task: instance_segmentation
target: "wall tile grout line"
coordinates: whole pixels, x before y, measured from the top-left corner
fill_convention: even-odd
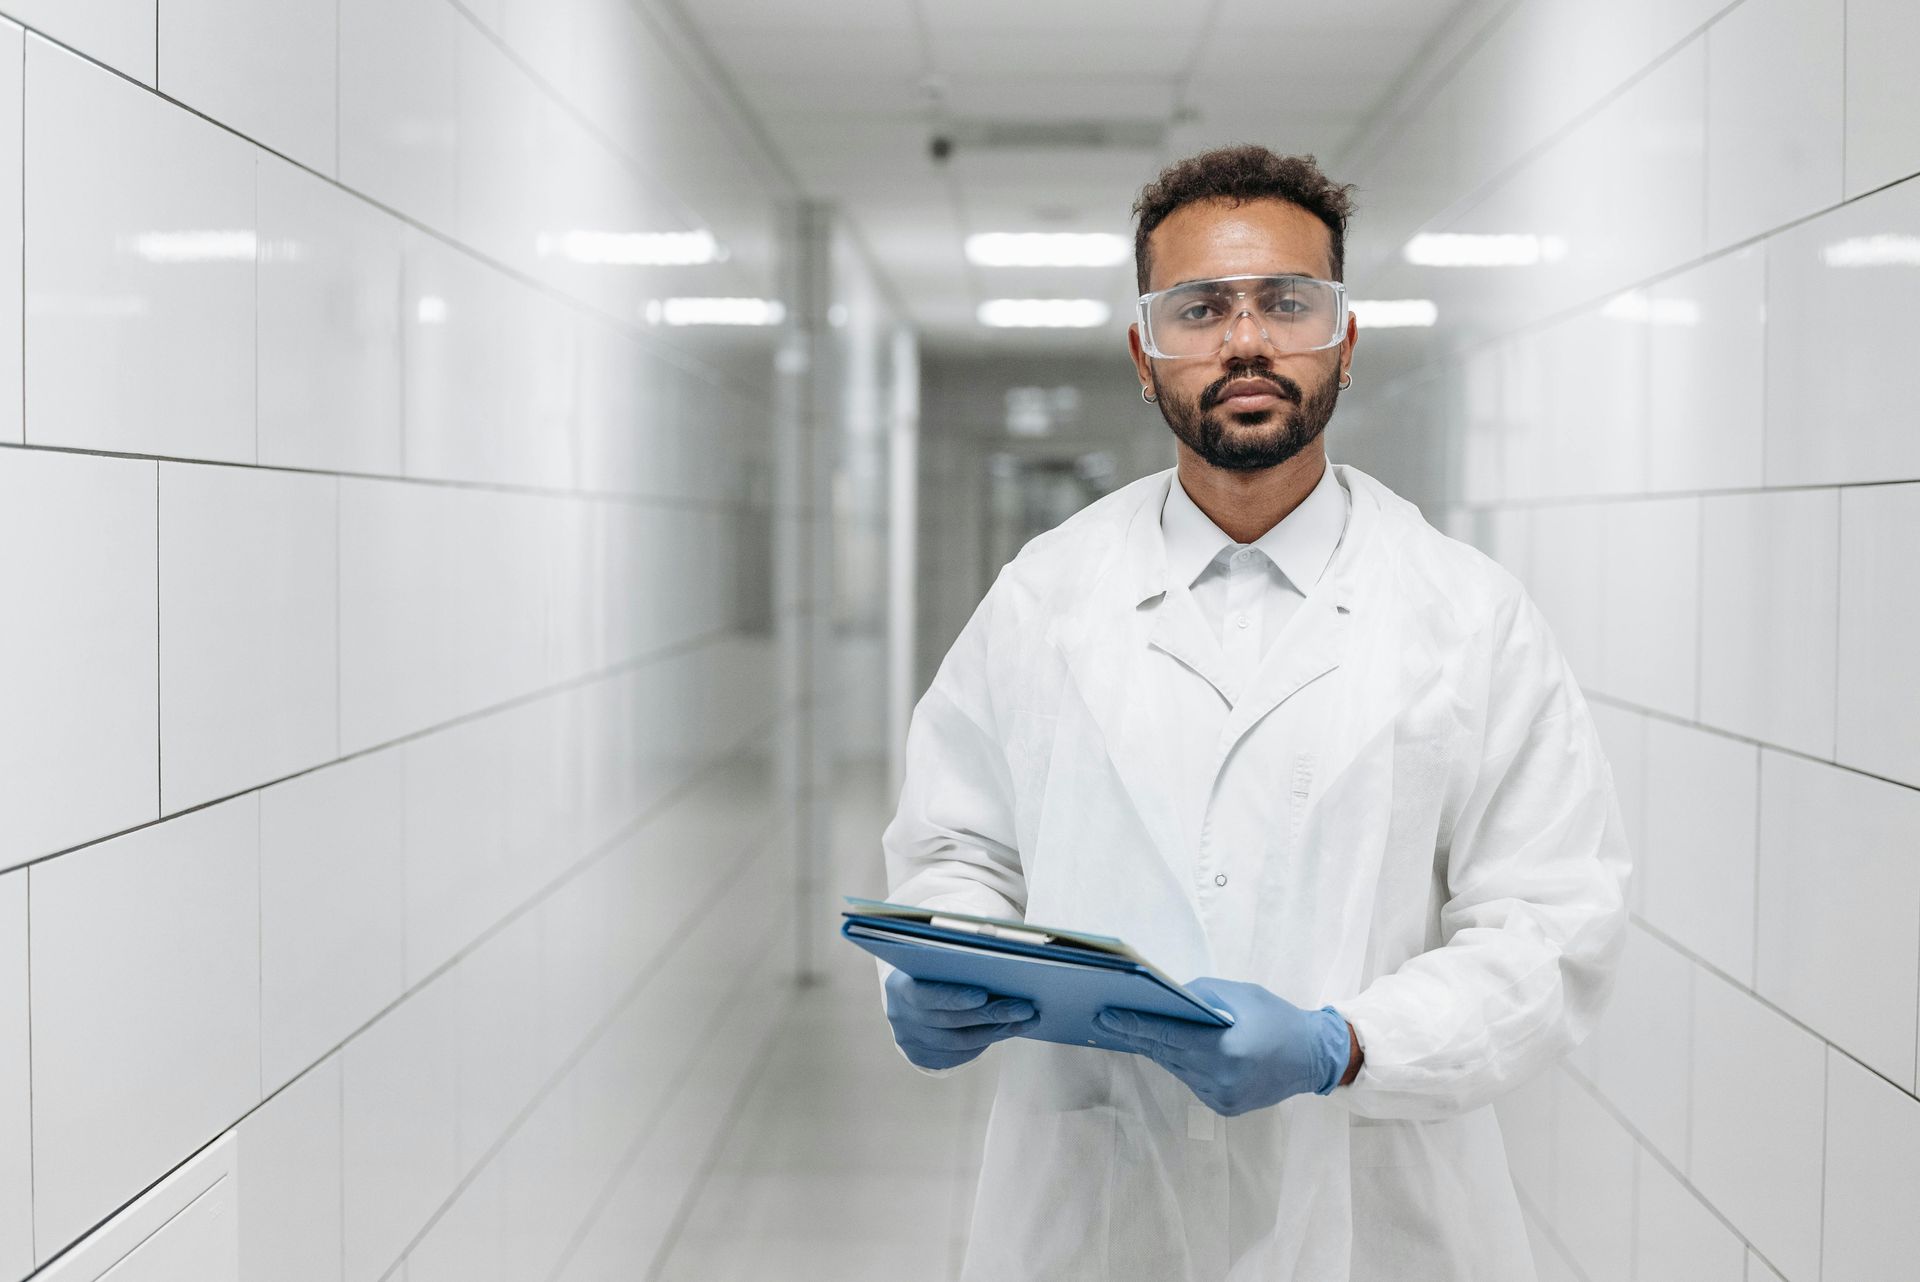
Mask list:
[[[1916,1092],[1912,1085],[1897,1082],[1777,1004],[1770,998],[1725,972],[1637,913],[1630,913],[1630,919],[1639,927],[1682,956],[1700,970],[1721,980],[1774,1015],[1790,1023],[1797,1029],[1852,1061],[1860,1067],[1910,1098],[1920,1100],[1920,1092]]]
[[[1693,489],[1681,489],[1639,492],[1594,492],[1489,501],[1450,502],[1448,506],[1473,514],[1497,514],[1504,511],[1518,512],[1591,505],[1604,506],[1652,500],[1669,500],[1687,498],[1761,497],[1776,494],[1829,490],[1837,491],[1862,490],[1920,484],[1920,474],[1912,477],[1900,477],[1839,481],[1831,480]]]
[[[1433,377],[1471,357],[1493,349],[1514,338],[1529,335],[1593,314],[1597,308],[1621,293],[1647,290],[1685,273],[1754,247],[1764,248],[1769,240],[1908,182],[1920,181],[1920,170],[1832,204],[1795,217],[1772,228],[1706,252],[1646,276],[1580,299],[1558,310],[1532,319],[1524,324],[1443,351],[1436,360],[1405,370],[1379,388],[1382,395]]]
[[[492,269],[511,280],[573,310],[576,316],[593,318],[612,327],[651,354],[671,362],[684,372],[703,377],[716,387],[725,386],[725,372],[654,336],[647,327],[564,292],[538,277],[527,275],[413,216],[388,205],[210,115],[196,107],[167,94],[133,76],[16,19],[10,19],[35,38],[133,86],[148,95],[196,117],[219,130],[283,160],[310,175]]]
[[[785,821],[776,818],[749,841],[698,916],[687,919],[636,978],[629,983],[583,1038],[451,1189],[380,1277],[390,1279],[463,1193],[487,1167],[538,1108],[562,1084],[629,1006],[647,990],[660,962],[686,944],[707,914],[717,911],[726,898],[725,891],[772,850],[772,840],[781,831]],[[714,1028],[727,1016],[733,1003],[717,1002],[706,1029],[709,1041]],[[757,976],[751,966],[729,993],[731,999]],[[649,1131],[657,1123],[671,1097],[670,1091],[642,1130]],[[683,1080],[699,1062],[696,1050],[675,1081]],[[774,931],[761,946],[769,949],[779,933]],[[424,980],[414,991],[432,981]],[[635,1148],[647,1137],[644,1132]]]
[[[662,1096],[662,1101],[631,1144],[626,1147],[604,1185],[590,1202],[586,1216],[581,1220],[548,1276],[548,1282],[556,1282],[606,1210],[612,1197],[660,1123],[670,1102],[699,1066],[700,1051],[693,1052]],[[773,931],[762,942],[760,951],[732,992],[734,997],[760,978],[783,932]],[[764,1068],[764,1057],[778,1030],[768,1033],[761,1052],[762,1064],[743,1076],[741,1096],[756,1082]],[[710,1020],[700,1047],[702,1051],[729,1011],[724,1004]],[[713,1143],[716,1150],[723,1142],[736,1111],[732,1107],[716,1130]],[[689,1187],[685,1206],[698,1197],[699,1179]],[[777,833],[782,825],[775,824],[773,831]]]
[[[721,643],[735,634],[724,627],[677,642],[673,642],[622,662],[522,694],[314,765],[202,802],[50,852],[13,864],[11,869],[36,866],[159,825],[331,767],[434,736],[442,732],[644,668],[656,662],[680,657]]]
[[[333,477],[343,480],[383,482],[427,489],[447,489],[541,499],[578,501],[645,509],[661,508],[704,512],[773,511],[781,515],[801,515],[747,499],[712,499],[630,492],[560,489],[493,482],[339,470],[278,464],[251,463],[235,460],[121,451],[67,445],[0,441],[0,451],[58,454],[270,472]]]
[[[1782,755],[1844,771],[1853,775],[1910,791],[1920,791],[1920,784],[1882,775],[1841,761],[1825,758],[1789,746],[1777,744],[1706,723],[1691,722],[1668,711],[1639,704],[1596,690],[1583,690],[1583,696],[1590,702],[1612,707],[1683,728],[1694,730]]]
[[[749,752],[789,713],[781,711],[752,728],[737,743],[719,753],[637,815],[614,834],[541,887],[379,1011],[273,1092],[99,1219],[49,1260],[40,1261],[36,1268],[44,1268],[111,1221],[249,1117],[351,1045],[353,1041],[427,987],[435,983],[496,936],[607,855],[663,811],[701,786],[708,774]],[[742,852],[742,864],[751,861],[752,853]],[[674,947],[675,934],[662,947]],[[773,824],[769,836],[779,828]]]
[[[154,462],[155,506],[154,614],[155,664],[155,720],[156,742],[155,775],[155,823],[159,822],[166,814],[164,788],[164,677],[162,645],[163,633],[161,591],[162,563],[162,506],[161,463]]]
[[[35,1267],[39,1267],[38,1185],[37,1176],[38,1154],[35,1141],[37,1120],[34,1102],[34,1040],[32,958],[32,898],[34,875],[30,868],[23,871],[25,971],[27,994],[26,1044],[28,1075],[28,1165],[29,1255]]]

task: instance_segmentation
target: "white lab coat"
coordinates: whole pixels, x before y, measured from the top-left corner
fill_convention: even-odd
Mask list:
[[[1260,983],[1304,1008],[1334,1004],[1362,1037],[1366,1062],[1355,1083],[1229,1119],[1202,1112],[1185,1086],[1147,1058],[1017,1038],[988,1050],[1001,1061],[963,1277],[981,1282],[1525,1282],[1535,1275],[1491,1102],[1577,1045],[1601,1015],[1625,933],[1629,858],[1611,776],[1585,702],[1540,615],[1510,573],[1425,523],[1417,508],[1352,466],[1333,465],[1352,502],[1347,528],[1328,568],[1278,638],[1227,728],[1247,748],[1264,735],[1307,747],[1315,770],[1287,825],[1285,855],[1267,859],[1250,939],[1211,939],[1190,876],[1193,846],[1169,803],[1166,718],[1180,714],[1145,676],[1157,635],[1170,624],[1159,518],[1172,470],[1133,482],[1035,540],[998,576],[912,715],[900,809],[882,839],[892,899],[1122,936],[1180,981],[1208,974]],[[1293,780],[1233,774],[1237,763],[1264,759],[1237,747],[1220,755],[1218,787],[1296,787]]]

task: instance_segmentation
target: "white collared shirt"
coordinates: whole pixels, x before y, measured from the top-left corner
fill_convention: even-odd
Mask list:
[[[1170,592],[1187,591],[1220,644],[1221,671],[1229,686],[1220,693],[1231,703],[1237,701],[1275,639],[1324,572],[1346,524],[1348,497],[1328,466],[1313,489],[1294,510],[1251,544],[1240,544],[1222,532],[1185,491],[1176,474],[1161,513]]]
[[[1223,973],[1239,978],[1255,934],[1257,891],[1268,858],[1288,858],[1294,824],[1310,790],[1321,745],[1266,731],[1252,734],[1234,750],[1236,765],[1229,770],[1225,747],[1233,738],[1233,708],[1251,691],[1257,691],[1263,667],[1285,662],[1283,632],[1326,569],[1347,526],[1350,498],[1329,465],[1305,500],[1252,544],[1238,544],[1206,517],[1174,476],[1160,514],[1168,574],[1164,608],[1174,612],[1145,671],[1153,686],[1142,693],[1159,707],[1168,757],[1170,799],[1191,847],[1193,893]]]

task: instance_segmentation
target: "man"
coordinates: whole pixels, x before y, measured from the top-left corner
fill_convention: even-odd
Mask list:
[[[1128,335],[1144,398],[1156,403],[1177,441],[1177,468],[1132,483],[1031,542],[995,581],[913,714],[901,807],[883,839],[893,900],[1114,934],[1237,1017],[1229,1030],[1121,1011],[1102,1015],[1138,1055],[1018,1038],[1032,1005],[882,969],[889,1016],[902,1052],[927,1072],[949,1072],[1005,1039],[964,1273],[967,1279],[1259,1279],[1265,1282],[1508,1282],[1535,1277],[1491,1102],[1568,1052],[1599,1017],[1624,937],[1628,856],[1612,782],[1586,705],[1542,618],[1510,573],[1427,525],[1416,508],[1354,467],[1327,464],[1323,434],[1349,373],[1358,334],[1340,283],[1349,189],[1329,183],[1311,159],[1244,147],[1202,154],[1167,169],[1136,204],[1140,315]]]

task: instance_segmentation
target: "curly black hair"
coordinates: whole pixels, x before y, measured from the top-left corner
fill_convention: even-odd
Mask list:
[[[1313,154],[1281,156],[1262,146],[1250,144],[1213,149],[1170,165],[1142,190],[1131,211],[1138,217],[1135,238],[1136,275],[1140,292],[1148,292],[1149,272],[1148,237],[1175,210],[1198,201],[1221,200],[1236,205],[1256,199],[1279,199],[1294,204],[1319,218],[1330,229],[1332,279],[1343,279],[1345,229],[1353,208],[1354,184],[1334,184],[1322,173]]]

